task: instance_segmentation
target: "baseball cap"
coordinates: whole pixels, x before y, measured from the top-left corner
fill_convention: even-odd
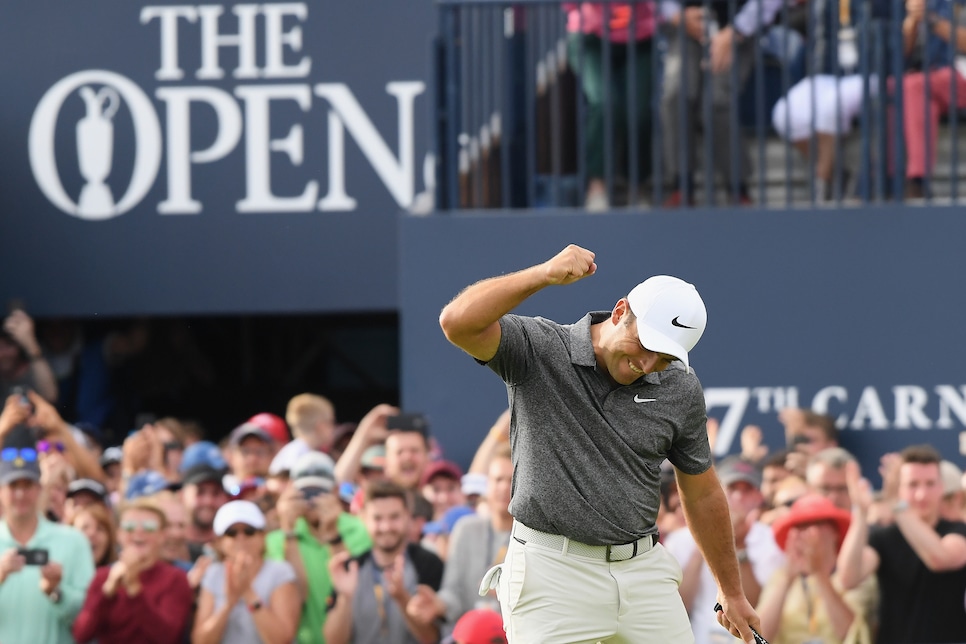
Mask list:
[[[793,527],[802,524],[829,521],[835,523],[838,533],[838,545],[841,546],[851,521],[851,516],[848,511],[838,508],[829,500],[823,496],[816,494],[806,494],[795,501],[788,512],[777,518],[772,526],[776,542],[782,550],[785,550],[789,530]]]
[[[256,437],[266,443],[271,443],[275,440],[268,432],[259,425],[250,422],[246,422],[236,428],[231,432],[229,441],[230,445],[235,446],[239,445],[245,439],[252,436]]]
[[[254,502],[242,500],[230,501],[219,508],[215,515],[213,522],[213,531],[218,536],[223,536],[228,528],[239,523],[261,530],[265,528],[265,516]]]
[[[119,464],[122,462],[123,454],[122,448],[114,446],[106,449],[101,455],[100,464],[102,468],[114,464]]]
[[[203,465],[216,470],[221,470],[226,468],[227,464],[218,446],[211,442],[207,441],[200,441],[189,446],[184,450],[180,467],[180,471],[184,476],[190,470],[198,466]]]
[[[475,473],[467,473],[461,479],[461,490],[464,495],[478,495],[482,496],[486,494],[488,487],[488,479],[485,474]]]
[[[940,471],[942,482],[944,496],[956,493],[963,490],[961,481],[963,474],[962,470],[952,462],[947,460],[942,460],[940,464]]]
[[[274,414],[265,412],[254,415],[245,424],[253,424],[259,426],[273,438],[276,443],[283,444],[288,443],[291,439],[288,427],[284,419]]]
[[[641,345],[650,351],[672,355],[680,360],[689,372],[689,351],[697,344],[706,327],[707,315],[705,304],[693,285],[675,277],[660,275],[649,278],[635,287],[627,297],[630,308],[635,315]]]
[[[317,488],[330,493],[335,488],[335,475],[334,470],[335,464],[331,457],[321,452],[312,451],[302,455],[297,459],[290,472],[290,476],[296,488],[302,490]]]
[[[12,429],[3,442],[3,447],[0,451],[0,485],[7,485],[19,480],[40,481],[40,471],[37,452],[34,442],[32,430],[23,424]]]
[[[730,457],[721,461],[715,468],[722,486],[726,487],[738,482],[746,482],[757,488],[761,487],[761,472],[756,466],[738,457]]]
[[[437,460],[429,463],[424,470],[421,479],[420,486],[425,486],[438,476],[444,476],[460,483],[463,474],[459,466],[450,461],[442,460]]]
[[[506,644],[507,640],[501,614],[489,609],[473,609],[464,614],[456,623],[452,634],[453,640],[459,644]]]
[[[72,481],[68,486],[66,496],[69,498],[83,492],[87,492],[97,497],[99,501],[104,502],[107,496],[107,490],[101,483],[95,480],[87,478],[83,478]]]
[[[383,470],[385,465],[386,451],[384,444],[379,444],[371,446],[364,451],[360,460],[360,466],[365,469],[379,470]]]
[[[276,476],[286,472],[291,472],[298,458],[312,450],[305,441],[297,438],[287,443],[280,449],[271,462],[269,468],[269,475]]]
[[[189,485],[196,485],[207,482],[221,482],[225,472],[225,468],[219,468],[217,469],[203,463],[194,466],[190,468],[182,474],[182,484],[186,486]]]
[[[140,497],[151,496],[169,488],[169,483],[161,473],[153,470],[145,470],[134,475],[128,481],[125,495],[125,499],[130,501]]]

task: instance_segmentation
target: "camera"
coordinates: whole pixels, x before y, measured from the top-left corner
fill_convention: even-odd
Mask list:
[[[19,555],[24,557],[26,565],[31,566],[43,566],[47,564],[49,559],[49,554],[47,549],[35,549],[21,548],[17,551]]]
[[[428,434],[429,424],[424,414],[420,413],[402,413],[397,415],[388,417],[387,422],[387,429],[392,430],[397,430],[409,432],[418,432],[422,434]]]

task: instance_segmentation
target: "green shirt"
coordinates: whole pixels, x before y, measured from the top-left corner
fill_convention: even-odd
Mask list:
[[[298,537],[298,545],[308,582],[308,596],[303,606],[297,638],[298,644],[324,644],[323,627],[325,622],[328,600],[334,591],[328,571],[331,549],[329,545],[320,543],[312,534],[307,522],[302,518],[298,518],[294,531]],[[337,528],[345,547],[354,558],[372,548],[371,539],[362,521],[354,515],[344,513],[338,518]],[[285,535],[280,529],[266,535],[266,558],[285,561]],[[8,641],[0,636],[0,642]]]
[[[0,521],[0,554],[12,548],[47,549],[50,561],[62,564],[63,576],[59,586],[62,599],[56,604],[40,590],[40,566],[26,566],[18,572],[10,574],[0,585],[0,642],[40,644],[73,644],[71,626],[85,599],[88,587],[94,575],[93,555],[87,538],[79,531],[71,527],[53,523],[41,517],[33,536],[25,547],[14,540],[5,521]]]

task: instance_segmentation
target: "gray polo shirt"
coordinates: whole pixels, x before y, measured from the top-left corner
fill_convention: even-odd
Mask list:
[[[676,361],[663,372],[646,375],[629,386],[617,385],[596,362],[589,327],[609,318],[610,312],[592,312],[573,325],[562,325],[546,319],[507,315],[500,319],[502,335],[498,351],[487,365],[506,381],[511,411],[510,437],[514,470],[510,510],[514,517],[529,527],[593,545],[628,543],[656,531],[656,518],[659,505],[660,464],[666,459],[686,474],[701,474],[712,464],[706,426],[706,405],[699,379]]]

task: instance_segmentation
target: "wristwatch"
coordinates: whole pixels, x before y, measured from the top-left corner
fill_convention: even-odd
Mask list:
[[[54,590],[48,593],[48,597],[53,604],[59,604],[62,598],[62,595],[58,587],[54,589]]]
[[[249,612],[253,613],[259,610],[262,606],[262,602],[260,600],[256,600],[248,605]]]
[[[293,531],[286,531],[284,534],[285,539],[288,540],[292,540],[297,541],[299,537],[297,532]]]
[[[903,512],[908,509],[909,509],[909,505],[908,501],[904,500],[899,500],[894,503],[892,510],[894,514],[898,514]]]
[[[738,563],[745,563],[749,561],[748,551],[744,548],[736,549],[736,555]]]

